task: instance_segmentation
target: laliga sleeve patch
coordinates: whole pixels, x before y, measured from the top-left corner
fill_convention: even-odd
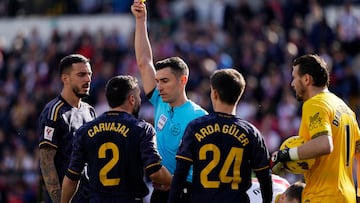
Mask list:
[[[44,133],[44,138],[50,141],[52,141],[53,136],[54,132],[54,128],[47,126],[45,126]]]

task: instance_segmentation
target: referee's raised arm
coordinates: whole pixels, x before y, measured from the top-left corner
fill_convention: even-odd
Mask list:
[[[146,94],[150,93],[156,86],[155,75],[155,70],[153,61],[153,57],[150,43],[147,30],[147,14],[146,5],[139,0],[135,0],[131,8],[132,13],[135,17],[135,43],[134,41],[135,48],[135,52],[137,64],[139,69],[144,90]]]

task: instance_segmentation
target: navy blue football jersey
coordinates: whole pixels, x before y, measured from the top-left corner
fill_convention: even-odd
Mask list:
[[[39,148],[45,147],[51,147],[57,150],[55,157],[54,163],[58,174],[60,183],[62,183],[62,181],[68,166],[72,149],[72,144],[74,135],[76,130],[85,123],[92,120],[96,117],[95,109],[91,106],[85,102],[81,102],[79,108],[75,108],[68,104],[60,95],[49,102],[44,108],[40,116],[38,129],[39,135]]]
[[[251,170],[261,170],[269,168],[269,153],[263,138],[258,130],[253,125],[246,121],[235,117],[236,116],[220,113],[213,113],[194,120],[187,127],[176,157],[179,160],[191,162],[193,165],[193,190],[192,202],[246,202],[248,198],[246,192],[251,185]]]
[[[76,133],[73,152],[71,156],[70,164],[66,174],[66,176],[73,180],[78,180],[84,164],[88,162],[88,170],[91,194],[91,198],[101,199],[100,196],[108,198],[112,197],[116,198],[127,197],[141,198],[147,195],[149,191],[144,181],[144,170],[150,174],[154,171],[154,168],[160,168],[161,159],[155,147],[154,140],[155,132],[152,125],[125,112],[110,111],[104,113],[94,120],[83,125]]]

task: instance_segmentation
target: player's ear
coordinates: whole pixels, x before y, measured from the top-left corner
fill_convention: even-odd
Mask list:
[[[311,75],[307,74],[306,73],[303,77],[304,79],[304,83],[307,85],[312,85],[313,83],[313,79]]]
[[[211,88],[211,98],[214,100],[218,100],[219,98],[219,97],[218,93],[215,89]]]
[[[182,75],[180,79],[181,85],[184,85],[185,86],[188,80],[188,77],[184,75]]]
[[[134,95],[132,94],[130,94],[128,98],[130,104],[134,105],[136,101],[136,99]]]
[[[61,79],[64,84],[68,82],[69,80],[69,75],[67,74],[63,74],[65,73],[61,74]]]

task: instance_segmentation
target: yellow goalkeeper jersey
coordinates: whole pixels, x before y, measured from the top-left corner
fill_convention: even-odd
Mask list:
[[[302,109],[302,117],[299,132],[299,136],[303,137],[305,141],[312,139],[320,135],[327,134],[332,136],[334,148],[330,154],[317,157],[315,163],[309,171],[304,175],[306,186],[303,192],[302,201],[307,203],[324,202],[330,203],[333,202],[356,203],[356,195],[352,169],[353,169],[353,162],[355,154],[355,149],[356,141],[360,141],[360,133],[355,114],[341,99],[334,94],[329,92],[322,92],[304,102]]]

